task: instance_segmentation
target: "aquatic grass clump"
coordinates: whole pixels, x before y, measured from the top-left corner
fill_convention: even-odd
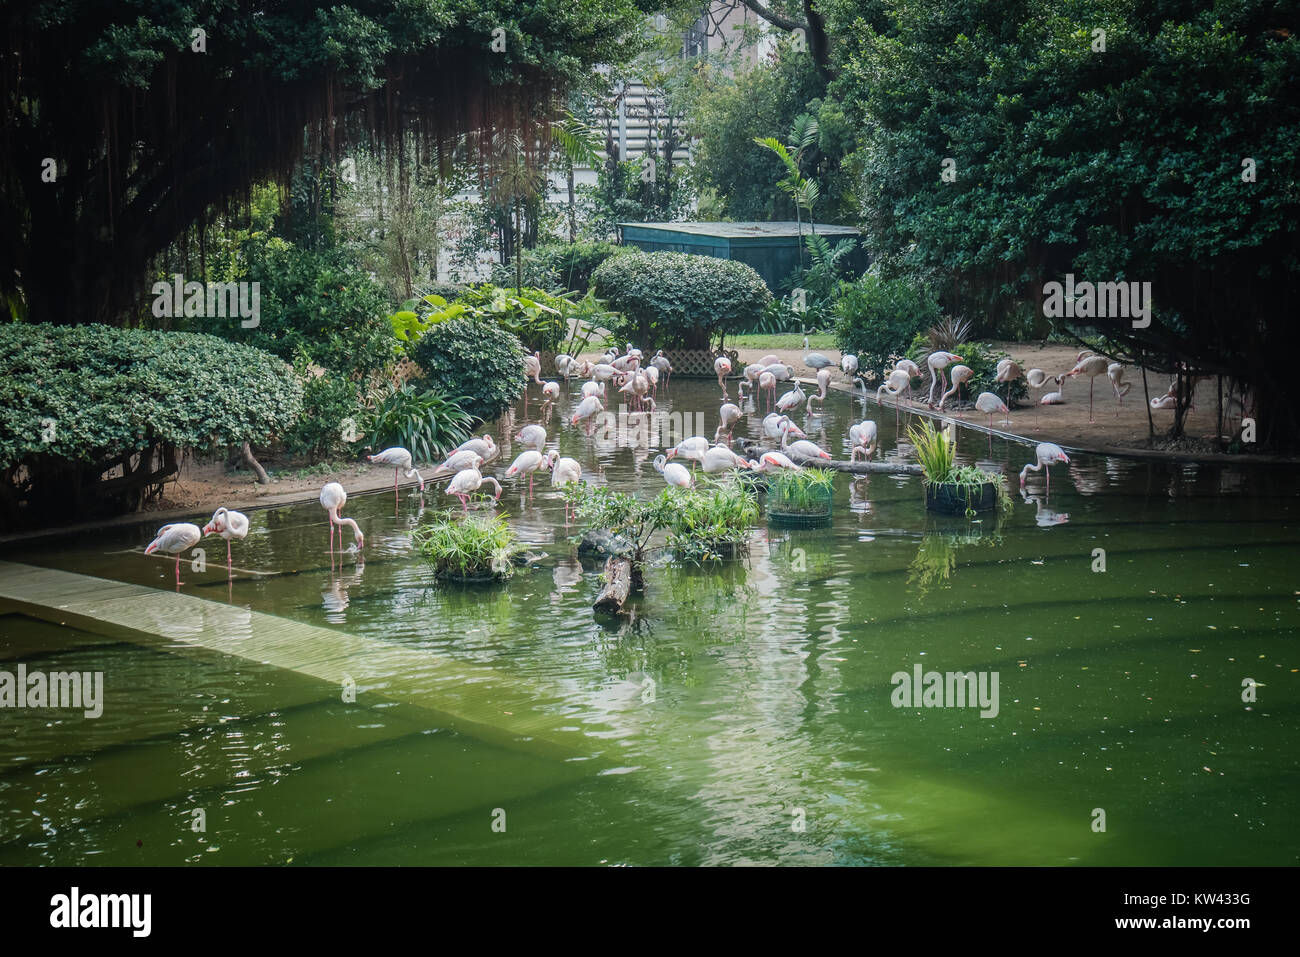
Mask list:
[[[985,471],[973,465],[956,466],[954,445],[943,431],[937,429],[927,420],[918,427],[909,428],[908,437],[916,450],[918,462],[923,469],[928,509],[946,510],[953,501],[965,500],[965,514],[975,515],[977,503],[984,507],[992,507],[993,503],[984,506],[986,486],[993,486],[996,504],[1005,510],[1012,505],[1001,473]]]
[[[696,562],[720,560],[728,554],[734,554],[745,544],[758,516],[757,498],[751,490],[736,482],[706,483],[693,489],[666,489],[660,496],[671,509],[668,544],[679,558]]]
[[[809,467],[799,470],[783,469],[774,472],[769,476],[767,489],[769,513],[774,512],[816,515],[829,514],[833,496],[834,471]]]
[[[907,437],[916,450],[917,459],[923,470],[927,484],[949,482],[955,467],[955,450],[944,432],[935,429],[930,420],[924,420],[919,428],[910,426]]]
[[[515,572],[514,557],[524,549],[504,517],[461,516],[451,509],[436,514],[431,522],[418,527],[410,533],[411,542],[423,559],[433,566],[438,577],[466,580],[508,580]]]

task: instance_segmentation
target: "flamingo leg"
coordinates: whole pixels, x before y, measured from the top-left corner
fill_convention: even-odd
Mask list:
[[[176,559],[175,571],[176,577],[176,582],[178,589],[181,584],[179,573],[180,555],[178,552]]]
[[[227,539],[228,565],[228,577],[232,575],[232,566],[231,543],[229,539]]]
[[[1095,382],[1095,377],[1090,378],[1090,394],[1089,413],[1090,417],[1089,420],[1090,424],[1094,422],[1093,411],[1093,389]]]

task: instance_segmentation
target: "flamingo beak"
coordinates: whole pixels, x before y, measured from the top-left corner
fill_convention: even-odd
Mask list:
[[[202,534],[207,535],[213,533],[214,529],[211,523],[209,523],[202,528]]]
[[[1068,456],[1063,453],[1062,454],[1062,459],[1064,463],[1069,464],[1070,460]]]

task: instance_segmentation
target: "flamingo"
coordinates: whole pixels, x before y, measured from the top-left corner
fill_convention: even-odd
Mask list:
[[[951,371],[951,387],[941,395],[938,407],[942,411],[947,398],[958,392],[961,385],[971,379],[975,373],[970,367],[963,365],[954,365]]]
[[[663,350],[658,350],[655,357],[651,359],[651,365],[658,370],[660,374],[664,377],[664,382],[666,389],[672,370],[672,366],[670,361],[666,356]]]
[[[775,400],[776,377],[770,372],[763,370],[758,377],[758,385],[760,392],[760,403],[762,393],[769,393],[770,404],[774,406]]]
[[[591,368],[591,378],[597,382],[604,383],[614,379],[621,374],[619,370],[611,364],[607,363],[600,363]]]
[[[787,443],[788,435],[783,436],[782,447],[783,451],[792,452],[804,458],[813,459],[817,458],[832,459],[831,454],[814,443],[807,440],[798,440],[791,443]]]
[[[725,377],[731,373],[732,367],[730,360],[724,356],[720,356],[715,360],[714,367],[720,386],[722,390],[724,399],[728,397],[727,389],[725,381]]]
[[[1107,375],[1111,383],[1117,399],[1117,405],[1116,416],[1118,417],[1123,398],[1131,389],[1132,383],[1123,381],[1125,368],[1121,363],[1115,362],[1107,366]]]
[[[203,538],[203,533],[198,526],[190,523],[167,524],[159,529],[154,540],[145,547],[145,554],[148,555],[160,550],[167,553],[176,555],[175,573],[177,588],[182,584],[179,575],[179,566],[181,553],[197,544]]]
[[[817,370],[835,366],[835,364],[832,360],[820,353],[811,353],[803,357],[804,364],[810,368]]]
[[[783,453],[774,451],[763,453],[754,471],[764,472],[779,468],[794,470],[802,470],[802,466],[796,464]]]
[[[576,361],[573,357],[566,354],[557,354],[554,358],[553,363],[559,375],[567,380],[570,376],[570,372],[576,363]]]
[[[535,473],[545,467],[549,467],[549,455],[558,454],[554,452],[545,455],[536,449],[530,449],[517,456],[505,473],[507,478],[528,474],[529,480],[529,487],[528,492],[530,500],[533,493],[533,481]]]
[[[1039,403],[1041,405],[1047,405],[1064,404],[1065,400],[1063,394],[1063,383],[1066,376],[1064,373],[1051,378],[1057,385],[1058,391],[1051,392],[1042,396]]]
[[[570,483],[577,483],[581,481],[582,471],[581,465],[574,459],[569,457],[558,457],[553,454],[550,458],[551,483],[553,487],[562,489]],[[571,510],[566,496],[564,503],[566,525],[568,524]]]
[[[424,491],[424,480],[414,465],[412,454],[406,449],[402,447],[391,447],[376,454],[367,456],[367,460],[373,464],[391,465],[395,468],[394,479],[394,489],[397,494],[399,476],[404,470],[406,479],[414,477],[418,482],[420,491]]]
[[[660,375],[660,370],[653,365],[649,365],[642,370],[645,377],[649,383],[652,393],[657,396],[657,388]]]
[[[478,438],[472,438],[460,444],[455,451],[473,451],[480,455],[484,462],[489,462],[500,453],[491,434],[485,434]]]
[[[1004,358],[998,362],[995,381],[1007,383],[1007,395],[1005,401],[1009,406],[1010,398],[1011,384],[1016,380],[1024,376],[1020,366],[1012,358]]]
[[[1037,368],[1031,368],[1025,375],[1027,386],[1036,393],[1044,387],[1050,379],[1046,372]],[[1037,428],[1037,411],[1035,411],[1035,430]],[[1035,410],[1038,404],[1034,401]]]
[[[806,399],[806,395],[803,391],[801,384],[796,384],[794,389],[782,395],[777,402],[776,407],[780,412],[787,414],[798,409],[803,406]]]
[[[477,452],[470,449],[454,451],[444,462],[435,469],[430,478],[440,479],[466,468],[478,468],[484,461],[483,457]]]
[[[715,434],[715,442],[720,442],[720,438],[724,431],[727,433],[728,446],[732,440],[732,433],[735,425],[742,417],[743,413],[739,406],[731,403],[725,403],[719,408],[720,423]]]
[[[1001,398],[990,392],[983,392],[976,399],[975,406],[978,411],[989,415],[989,429],[992,430],[992,417],[994,413],[1005,413],[1009,411]]]
[[[653,461],[654,468],[663,475],[666,482],[670,487],[689,488],[693,485],[691,474],[685,467],[678,463],[668,463],[665,455],[659,454]]]
[[[777,381],[786,381],[794,378],[794,371],[793,367],[778,361],[765,366],[765,371],[771,373]]]
[[[823,406],[828,395],[831,373],[828,368],[822,368],[817,373],[817,381],[819,390],[819,394],[808,397],[807,402],[808,413],[812,415],[812,403],[815,401]]]
[[[950,363],[963,361],[962,357],[946,351],[936,350],[927,357],[926,362],[931,374],[932,382],[927,403],[930,407],[934,407],[934,391],[942,378],[943,388],[947,389],[947,377],[944,371]]]
[[[767,354],[759,360],[759,364],[765,367],[775,364],[781,363],[780,357],[774,354]]]
[[[1177,396],[1171,392],[1164,395],[1150,399],[1150,405],[1152,409],[1159,410],[1175,409],[1177,405]]]
[[[921,370],[914,361],[906,358],[901,358],[895,364],[895,368],[907,372],[911,378],[917,378],[921,376]],[[961,361],[960,357],[957,357],[957,361]]]
[[[560,387],[558,383],[553,381],[549,381],[543,384],[542,395],[544,403],[544,407],[551,407],[559,397],[560,393]]]
[[[335,526],[349,525],[353,529],[355,546],[359,549],[364,547],[364,537],[355,520],[348,518],[342,518],[339,514],[347,499],[347,495],[342,485],[336,482],[330,482],[323,486],[320,495],[320,505],[328,511],[330,525],[330,543],[331,557],[333,553],[333,538]],[[339,532],[340,550],[342,552],[342,528]]]
[[[733,468],[754,468],[756,463],[738,455],[728,447],[719,444],[709,449],[705,454],[702,465],[704,473],[714,473],[726,471]]]
[[[705,454],[710,446],[706,437],[700,436],[692,436],[680,442],[672,449],[668,451],[666,458],[670,460],[679,455],[694,462],[702,462]]]
[[[461,500],[464,511],[468,512],[468,497],[486,483],[491,483],[496,489],[494,501],[499,501],[503,490],[499,482],[491,476],[484,477],[477,468],[470,467],[459,472],[451,479],[446,489],[447,493],[457,496]]]
[[[797,438],[807,438],[806,434],[787,416],[772,412],[763,419],[762,426],[764,433],[775,439],[782,439],[787,432]]]
[[[1079,360],[1073,369],[1065,374],[1072,378],[1081,374],[1089,376],[1090,381],[1089,404],[1089,422],[1093,423],[1093,387],[1097,376],[1107,372],[1109,363],[1105,357],[1089,354]]]
[[[599,412],[603,411],[603,404],[599,396],[592,395],[585,398],[581,401],[575,410],[570,420],[570,425],[575,425],[579,422],[590,418]]]
[[[866,459],[871,459],[877,449],[878,439],[878,426],[873,420],[865,420],[860,423],[850,427],[849,434],[851,445],[851,461],[856,461],[860,451]]]
[[[910,395],[911,387],[911,377],[906,370],[898,368],[890,372],[887,380],[877,388],[877,402],[880,403],[880,396],[882,392],[886,393],[895,398],[896,426],[898,421],[899,395],[905,393]]]
[[[547,439],[547,433],[544,427],[534,424],[523,427],[515,437],[525,448],[541,451],[544,447]]]
[[[230,510],[223,506],[214,511],[210,522],[202,528],[202,535],[217,534],[226,540],[228,556],[228,574],[232,572],[231,539],[236,538],[241,540],[245,538],[249,529],[249,518],[241,512]]]
[[[1050,491],[1050,465],[1056,463],[1069,463],[1070,459],[1060,447],[1052,443],[1039,443],[1035,449],[1036,463],[1028,463],[1020,472],[1020,483],[1023,489],[1026,483],[1026,474],[1030,471],[1039,471],[1046,468],[1047,491]]]
[[[859,367],[859,361],[857,356],[852,354],[842,354],[840,365],[844,374],[852,380],[856,377]]]
[[[605,383],[601,382],[589,381],[584,383],[581,389],[581,394],[583,399],[593,396],[597,396],[604,397],[606,390]]]
[[[523,360],[523,365],[525,376],[532,379],[535,384],[542,384],[540,378],[541,365],[539,352],[536,352],[531,355],[526,355]]]

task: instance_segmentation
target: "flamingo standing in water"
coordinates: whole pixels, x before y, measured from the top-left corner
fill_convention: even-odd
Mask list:
[[[724,400],[728,398],[728,393],[725,381],[725,377],[731,373],[732,367],[730,360],[724,356],[720,356],[715,360],[714,367],[723,395]]]
[[[715,443],[719,443],[724,432],[727,436],[727,443],[730,445],[735,424],[742,418],[743,413],[739,406],[731,403],[725,403],[719,408],[720,423],[715,434]]]
[[[659,454],[653,461],[654,468],[662,474],[667,484],[672,487],[687,488],[693,487],[691,472],[679,463],[668,463],[665,455]]]
[[[576,426],[579,421],[587,420],[603,410],[603,404],[599,396],[591,395],[583,399],[576,408],[570,419],[570,424]]]
[[[155,538],[145,549],[145,554],[148,555],[160,550],[167,553],[176,555],[175,573],[177,588],[181,585],[179,574],[180,553],[194,546],[201,540],[203,533],[198,526],[188,523],[177,523],[163,526],[158,531]]]
[[[553,453],[550,458],[551,483],[553,487],[562,489],[570,483],[577,483],[581,481],[582,471],[581,465],[575,459],[568,457],[556,457]],[[570,508],[567,497],[564,502],[566,526],[568,525],[570,514]]]
[[[547,433],[545,428],[539,425],[526,425],[515,436],[515,440],[520,442],[525,448],[540,451],[544,448],[547,438]]]
[[[484,477],[477,468],[472,467],[458,472],[448,484],[446,491],[460,498],[464,511],[468,512],[468,497],[486,483],[491,483],[495,488],[494,502],[500,499],[503,489],[499,482],[491,476]]]
[[[216,534],[225,539],[227,544],[228,560],[228,574],[232,573],[231,544],[231,538],[245,539],[249,529],[249,518],[241,512],[230,510],[225,507],[220,507],[214,512],[210,521],[202,530],[203,535]]]
[[[656,356],[652,358],[650,364],[659,371],[660,375],[663,376],[665,388],[667,388],[669,379],[672,371],[672,366],[669,360],[666,356],[663,350],[658,350]]]
[[[666,459],[670,460],[676,456],[680,456],[693,462],[692,469],[697,461],[702,463],[705,455],[710,447],[707,439],[703,436],[693,436],[679,442],[677,446],[668,451]]]
[[[335,526],[349,525],[353,529],[355,546],[359,549],[364,547],[364,537],[355,520],[348,518],[342,518],[339,514],[347,499],[347,495],[342,485],[336,482],[331,482],[323,486],[320,495],[320,505],[328,511],[330,525],[330,544],[331,560],[333,553],[333,538]],[[340,526],[339,531],[340,553],[342,550],[342,530]]]
[[[1089,423],[1093,422],[1093,392],[1096,376],[1107,373],[1109,362],[1105,357],[1094,355],[1085,355],[1067,375],[1073,378],[1079,375],[1087,375],[1090,380],[1089,405]]]
[[[868,460],[874,457],[878,444],[878,427],[875,421],[869,420],[864,421],[850,427],[849,434],[851,445],[851,461],[856,461],[860,452]]]
[[[932,380],[927,403],[930,407],[934,407],[934,395],[936,387],[942,378],[944,390],[948,385],[945,369],[953,362],[962,362],[963,360],[961,356],[942,350],[937,350],[929,354],[926,360]]]
[[[413,456],[408,450],[402,447],[393,447],[384,450],[374,455],[367,456],[367,460],[373,464],[380,464],[393,466],[395,470],[394,477],[394,485],[395,495],[398,491],[398,479],[400,474],[404,472],[407,479],[414,477],[418,482],[420,491],[424,491],[424,481],[418,470],[414,467]]]
[[[815,401],[823,406],[828,395],[831,373],[828,368],[823,368],[818,370],[817,375],[817,382],[819,390],[818,394],[808,397],[806,404],[808,414],[812,416],[812,403]]]
[[[476,453],[486,462],[491,461],[500,452],[491,434],[485,434],[480,438],[472,438],[462,443],[457,447],[456,451],[472,451]]]
[[[1029,463],[1022,470],[1020,474],[1020,483],[1023,488],[1026,483],[1026,476],[1029,471],[1038,471],[1047,468],[1046,477],[1047,489],[1050,493],[1050,465],[1056,463],[1069,463],[1070,459],[1060,447],[1052,443],[1039,443],[1036,448],[1036,463]]]
[[[543,384],[542,393],[544,411],[549,415],[549,411],[559,397],[560,393],[560,387],[558,382],[549,381]]]
[[[549,455],[558,455],[554,451],[546,455],[537,450],[530,449],[517,456],[505,473],[507,478],[528,474],[529,481],[528,495],[531,500],[533,493],[533,481],[536,472],[544,468],[549,468]]]

